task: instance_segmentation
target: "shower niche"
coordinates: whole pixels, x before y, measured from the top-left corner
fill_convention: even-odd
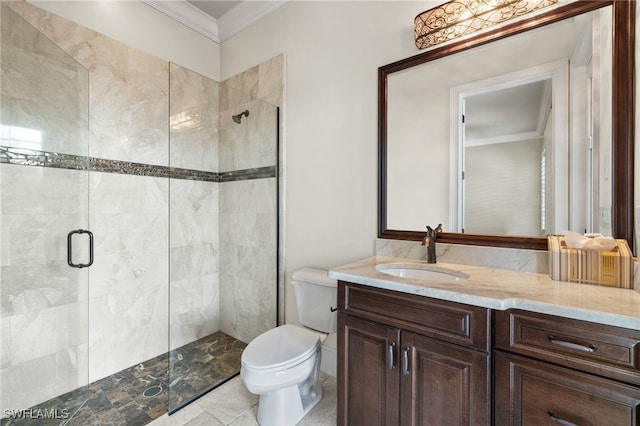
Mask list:
[[[278,148],[279,111],[276,106],[172,63],[168,63],[23,2],[1,2],[2,33],[0,94],[2,137],[0,144],[0,309],[0,425],[29,424],[19,410],[47,410],[55,417],[45,424],[90,423],[103,416],[123,424],[145,423],[167,412],[174,412],[239,373],[242,349],[255,337],[278,324]],[[93,254],[91,267],[71,268],[68,261],[68,233],[79,230],[91,230],[93,246],[89,247],[87,234],[73,235],[73,263],[85,266]],[[59,40],[62,28],[77,27],[76,40]],[[81,56],[82,47],[91,41],[97,55]],[[122,61],[110,61],[107,52],[117,52]]]

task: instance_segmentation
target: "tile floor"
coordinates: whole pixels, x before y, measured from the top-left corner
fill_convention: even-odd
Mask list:
[[[240,377],[238,376],[193,402],[170,416],[165,414],[147,425],[154,426],[219,426],[223,425],[240,426],[253,426],[257,425],[258,396],[251,394],[245,387]],[[315,426],[336,425],[337,419],[337,379],[322,372],[320,378],[323,385],[323,398],[298,425]]]
[[[88,387],[75,390],[32,407],[32,410],[66,410],[73,415],[69,420],[43,419],[0,419],[0,426],[142,426],[166,413],[168,407],[172,411],[186,404],[194,398],[240,372],[240,360],[245,344],[221,332],[216,332],[210,335],[176,349],[170,352],[143,362],[92,383]]]
[[[173,411],[184,405],[205,392],[239,373],[241,365],[241,357],[246,344],[222,332],[218,331],[210,335],[171,351],[169,357],[169,399],[168,403],[169,411]]]

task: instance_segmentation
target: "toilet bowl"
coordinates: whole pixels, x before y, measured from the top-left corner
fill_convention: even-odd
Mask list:
[[[242,355],[241,378],[250,392],[260,395],[258,414],[259,425],[294,425],[322,398],[322,388],[318,382],[319,369],[321,358],[320,352],[321,340],[317,333],[292,325],[283,325],[260,335],[245,350]]]
[[[295,425],[322,399],[322,387],[318,380],[322,357],[322,344],[327,334],[336,331],[336,316],[335,311],[337,295],[336,282],[328,278],[325,271],[311,268],[304,268],[294,273],[292,282],[295,289],[299,318],[304,327],[287,324],[272,329],[260,335],[250,342],[242,353],[241,378],[249,391],[260,396],[258,410],[258,423],[263,426],[278,426]]]

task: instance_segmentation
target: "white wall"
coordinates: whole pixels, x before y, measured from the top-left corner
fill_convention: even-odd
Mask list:
[[[297,317],[292,289],[289,283],[293,271],[303,266],[313,266],[327,269],[374,254],[377,223],[377,67],[419,53],[413,42],[413,16],[439,2],[366,1],[362,2],[292,1],[279,8],[251,26],[221,44],[221,74],[224,79],[280,53],[286,56],[284,121],[285,239],[286,321],[296,323]]]
[[[139,1],[66,1],[32,0],[30,3],[140,50],[167,61],[173,62],[220,82],[220,45],[172,19],[148,5]]]

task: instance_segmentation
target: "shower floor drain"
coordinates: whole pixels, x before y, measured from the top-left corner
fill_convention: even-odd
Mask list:
[[[162,387],[158,385],[159,386],[153,386],[147,389],[143,392],[143,396],[147,397],[148,398],[154,397],[161,393],[162,391]]]

